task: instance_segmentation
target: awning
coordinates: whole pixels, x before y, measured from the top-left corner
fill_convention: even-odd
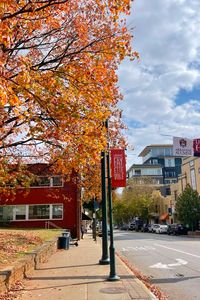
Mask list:
[[[89,217],[89,216],[82,212],[82,220],[91,220],[93,219]]]
[[[161,221],[165,221],[165,220],[169,219],[169,214],[167,213],[165,213],[161,215],[160,219]]]

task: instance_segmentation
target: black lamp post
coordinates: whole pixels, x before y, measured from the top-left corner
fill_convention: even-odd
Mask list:
[[[112,209],[113,211],[112,202],[112,188],[111,183],[110,164],[110,154],[108,150],[107,157],[107,168],[108,186],[108,200],[109,212],[110,230],[110,248],[109,246],[110,254],[110,272],[109,276],[107,280],[112,281],[117,281],[121,278],[120,277],[116,275],[115,262],[115,252],[113,234],[113,216]]]
[[[108,242],[107,223],[107,201],[106,182],[106,156],[104,151],[102,152],[101,153],[101,175],[102,193],[102,257],[99,261],[100,264],[105,265],[110,263],[110,261],[108,255]]]

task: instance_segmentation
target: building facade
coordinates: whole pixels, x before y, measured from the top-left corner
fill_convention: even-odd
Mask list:
[[[175,208],[176,204],[176,201],[179,195],[183,192],[186,187],[187,183],[188,184],[195,190],[200,194],[200,157],[191,157],[193,156],[189,157],[183,158],[181,173],[178,178],[178,182],[176,184],[172,184],[170,185],[171,195],[171,199],[172,215],[171,217],[173,222],[178,222],[177,216]]]
[[[38,164],[36,165],[31,165],[32,171],[36,175],[35,179],[29,188],[30,189],[19,188],[8,196],[4,195],[1,195],[0,200],[0,222],[3,224],[7,223],[9,226],[21,228],[33,228],[58,227],[70,230],[73,238],[80,238],[81,205],[80,200],[80,191],[76,182],[76,173],[73,174],[67,182],[64,177],[58,174],[52,174],[46,164]]]
[[[155,211],[152,215],[156,223],[160,222],[164,222],[168,219],[171,224],[172,205],[170,196],[171,192],[170,188],[170,184],[178,182],[178,178],[181,173],[182,157],[173,156],[173,144],[158,144],[156,145],[151,145],[147,146],[143,149],[139,155],[142,159],[142,164],[134,164],[128,169],[127,174],[127,178],[141,178],[141,185],[142,183],[142,177],[149,178],[149,183],[155,187],[155,190],[159,191],[163,197],[162,204],[159,205],[159,207],[156,207]]]
[[[127,173],[127,177],[130,178],[141,176],[147,176],[157,185],[159,185],[162,196],[166,196],[170,194],[170,189],[169,184],[178,182],[178,177],[181,172],[182,157],[173,156],[173,145],[157,144],[159,145],[150,145],[144,148],[138,156],[142,158],[143,164],[134,164],[128,169]]]

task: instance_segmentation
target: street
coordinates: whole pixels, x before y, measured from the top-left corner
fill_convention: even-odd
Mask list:
[[[115,249],[129,261],[134,266],[145,275],[150,278],[151,283],[159,287],[170,300],[187,300],[200,299],[200,293],[199,289],[200,281],[200,238],[192,238],[185,236],[174,236],[163,234],[156,234],[131,231],[124,231],[116,230],[114,233]]]

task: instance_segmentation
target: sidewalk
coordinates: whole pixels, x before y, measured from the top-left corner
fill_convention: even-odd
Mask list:
[[[120,281],[112,282],[107,281],[110,269],[109,265],[99,265],[99,260],[102,254],[101,244],[98,242],[94,242],[90,233],[87,234],[85,234],[84,239],[80,241],[78,247],[70,246],[70,250],[59,250],[51,257],[47,263],[43,264],[28,277],[24,282],[24,290],[20,294],[17,299],[22,300],[56,300],[109,300],[128,300],[132,299],[145,300],[156,299],[143,284],[132,273],[118,257],[116,257],[116,267],[117,275],[120,276]]]

